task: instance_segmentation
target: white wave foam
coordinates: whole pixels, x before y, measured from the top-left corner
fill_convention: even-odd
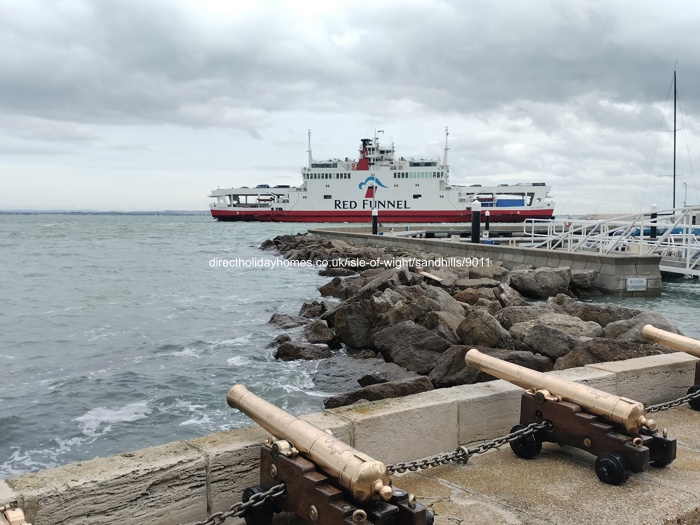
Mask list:
[[[72,420],[78,422],[82,433],[90,437],[97,437],[105,434],[113,429],[111,423],[124,422],[130,422],[145,418],[153,411],[147,407],[147,402],[143,401],[127,405],[114,409],[103,407],[98,407],[90,410],[84,415]]]

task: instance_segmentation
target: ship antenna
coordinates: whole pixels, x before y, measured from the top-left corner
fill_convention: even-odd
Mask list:
[[[448,152],[449,148],[448,143],[448,139],[449,133],[447,125],[445,128],[446,143],[445,141],[445,149],[443,161],[443,166],[446,170],[450,169],[448,167]]]
[[[311,141],[311,131],[309,128],[308,133],[308,151],[307,149],[308,155],[308,167],[311,168],[312,160]]]

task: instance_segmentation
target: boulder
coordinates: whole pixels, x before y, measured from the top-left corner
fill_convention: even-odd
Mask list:
[[[299,311],[299,316],[306,318],[312,318],[319,317],[327,311],[327,307],[325,303],[316,301],[305,301]]]
[[[447,312],[441,311],[433,311],[426,316],[425,327],[434,332],[439,336],[452,344],[461,344],[461,340],[457,334],[458,327],[463,318],[461,317],[457,317]]]
[[[282,328],[287,329],[296,327],[301,326],[309,322],[309,319],[278,312],[275,312],[271,317],[268,323],[276,325]]]
[[[472,308],[457,328],[457,333],[464,345],[479,345],[494,348],[513,348],[513,341],[508,331],[503,328],[496,319],[485,311],[479,308]]]
[[[318,363],[313,379],[315,389],[328,394],[338,394],[352,391],[363,385],[359,383],[360,379],[372,377],[376,378],[376,382],[385,382],[414,377],[418,377],[416,373],[407,370],[394,363],[388,363],[382,357],[377,358],[374,354],[364,350],[361,354],[365,352],[372,357],[360,358],[340,353]]]
[[[276,348],[280,346],[282,344],[286,342],[291,341],[291,337],[285,334],[280,334],[272,341],[267,345],[266,344],[266,348]]]
[[[374,401],[385,399],[400,397],[423,392],[435,389],[430,380],[426,377],[419,376],[419,377],[405,379],[371,385],[359,389],[348,393],[324,399],[324,408],[330,409],[348,405],[361,401]]]
[[[532,304],[527,300],[517,291],[507,284],[504,283],[493,289],[494,296],[499,302],[503,308],[511,306],[529,306]]]
[[[369,298],[378,291],[383,291],[388,288],[396,288],[402,285],[408,285],[413,284],[413,279],[411,273],[406,269],[388,269],[379,273],[352,295],[348,297],[348,301],[355,301]]]
[[[452,296],[456,301],[468,304],[473,305],[480,299],[494,300],[496,297],[495,293],[498,288],[466,288],[456,293]]]
[[[654,344],[643,344],[604,338],[596,338],[580,343],[577,347],[566,355],[557,359],[554,365],[555,370],[579,367],[595,363],[622,360],[673,352],[673,350]]]
[[[512,337],[517,338],[524,341],[532,328],[536,325],[545,325],[553,328],[575,337],[599,337],[603,336],[603,328],[595,322],[582,320],[577,317],[565,314],[555,313],[548,313],[538,317],[537,319],[515,324],[508,330]]]
[[[371,302],[368,300],[363,300],[350,303],[344,303],[334,310],[332,321],[338,341],[352,347],[357,348],[365,347],[369,343],[371,332],[373,327],[374,315]]]
[[[618,306],[619,305],[607,304],[587,303],[576,301],[575,308],[573,314],[585,321],[593,321],[605,328],[608,324],[619,321],[630,319],[642,313],[642,310]]]
[[[501,283],[495,279],[487,278],[481,278],[475,279],[469,278],[467,279],[463,278],[456,281],[454,286],[461,290],[469,288],[477,289],[478,288],[493,288],[498,287]]]
[[[511,306],[505,307],[497,313],[495,317],[504,329],[508,330],[514,325],[520,323],[537,319],[542,316],[552,313],[554,310],[548,306],[544,305],[529,305],[527,306]]]
[[[523,340],[524,345],[533,352],[539,353],[549,358],[553,362],[562,357],[570,352],[580,343],[580,339],[572,336],[558,329],[542,324],[535,324],[527,333]]]
[[[605,327],[605,337],[626,341],[640,343],[648,343],[648,341],[642,337],[641,332],[645,325],[650,324],[657,328],[674,333],[679,333],[678,329],[675,324],[670,321],[662,315],[650,312],[642,312],[628,319],[612,322]]]
[[[509,280],[509,273],[507,269],[498,264],[491,264],[493,265],[474,266],[470,268],[469,275],[470,279],[477,279],[486,278],[508,284]]]
[[[328,327],[327,322],[322,320],[315,320],[304,327],[303,335],[308,342],[314,344],[325,344],[333,347],[335,340],[335,335],[332,330]]]
[[[347,299],[359,291],[365,285],[365,280],[359,276],[346,278],[335,277],[328,283],[319,288],[321,295],[325,297],[330,296],[343,300]]]
[[[459,385],[492,380],[492,377],[476,369],[466,367],[465,360],[465,355],[468,350],[475,347],[471,345],[453,345],[440,356],[436,365],[428,376],[436,388],[445,388]],[[545,356],[532,354],[531,352],[488,348],[476,346],[477,349],[485,354],[538,371],[544,372],[552,369],[552,362]]]
[[[519,292],[526,297],[542,298],[546,298],[554,296],[560,293],[567,293],[570,283],[570,271],[569,267],[552,268],[543,267],[532,270],[515,270],[510,272],[510,285]]]
[[[597,270],[591,269],[570,269],[570,287],[576,289],[587,289],[591,287],[593,282],[597,277],[599,273]]]
[[[319,270],[319,275],[327,277],[346,277],[356,275],[357,272],[355,270],[348,268],[342,268],[329,267]]]
[[[406,321],[396,325],[390,326],[379,331],[373,337],[373,346],[378,349],[387,361],[393,362],[409,370],[422,374],[428,374],[435,364],[440,354],[451,345],[446,340],[422,326],[418,325],[412,321]]]
[[[331,351],[327,345],[321,345],[299,344],[288,341],[281,344],[277,349],[274,355],[275,359],[286,361],[299,360],[314,360],[327,358],[331,356]]]

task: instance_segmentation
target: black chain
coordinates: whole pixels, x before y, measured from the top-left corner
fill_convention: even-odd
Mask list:
[[[499,448],[504,445],[526,436],[542,430],[552,430],[553,424],[549,421],[544,421],[530,424],[521,429],[510,433],[505,436],[488,441],[474,447],[468,448],[464,446],[460,446],[454,453],[437,455],[426,459],[390,465],[387,467],[390,474],[412,471],[434,467],[457,461],[467,461],[472,455],[484,453],[489,450]]]
[[[646,407],[646,413],[652,413],[670,409],[678,407],[689,401],[700,398],[700,390],[697,391],[672,401]]]
[[[243,517],[248,508],[261,506],[269,500],[273,500],[285,495],[286,491],[284,483],[281,483],[264,492],[254,494],[246,503],[238,502],[231,506],[227,512],[219,512],[211,515],[207,520],[196,522],[191,525],[221,525],[228,517]]]

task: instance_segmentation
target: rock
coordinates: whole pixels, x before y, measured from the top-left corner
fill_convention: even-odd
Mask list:
[[[496,299],[495,292],[499,288],[466,288],[456,293],[452,296],[456,301],[473,305],[480,299],[484,298],[488,300],[492,300]]]
[[[470,268],[469,275],[470,279],[478,279],[485,278],[498,281],[502,283],[508,283],[510,279],[508,270],[498,264],[493,264],[486,266],[474,266]]]
[[[580,339],[574,337],[558,329],[542,324],[535,324],[528,332],[523,341],[526,347],[549,358],[554,362],[559,358],[569,353],[580,343]]]
[[[575,306],[573,314],[585,321],[593,321],[605,328],[611,323],[632,318],[642,313],[642,310],[606,304],[586,303],[575,301]]]
[[[587,289],[591,287],[593,282],[597,277],[599,273],[597,270],[589,269],[570,269],[570,287],[572,288]]]
[[[492,380],[493,378],[477,369],[465,367],[465,355],[468,350],[475,347],[471,345],[455,345],[446,350],[440,357],[436,365],[428,376],[436,388],[445,388],[459,385]],[[535,370],[543,372],[552,370],[552,362],[545,356],[532,354],[531,352],[488,348],[476,346],[478,350],[488,355]]]
[[[558,294],[567,292],[570,284],[570,271],[569,267],[552,268],[544,267],[533,270],[515,270],[510,272],[510,285],[516,290],[526,297],[543,298],[547,298]]]
[[[448,289],[452,288],[455,284],[455,283],[460,277],[455,273],[444,270],[437,270],[428,268],[424,270],[442,280],[439,282],[432,280],[427,281],[431,284],[435,284],[443,288]]]
[[[362,286],[357,292],[348,298],[349,301],[355,301],[369,298],[378,291],[383,291],[388,288],[396,288],[402,285],[408,285],[413,284],[410,272],[406,269],[397,270],[395,269],[388,269],[379,273],[367,283]]]
[[[372,401],[400,397],[423,392],[435,389],[430,380],[426,377],[417,377],[367,386],[352,392],[331,397],[324,400],[324,408],[329,409],[349,405],[361,400]]]
[[[347,299],[359,291],[365,285],[365,280],[359,276],[346,278],[335,277],[328,283],[320,287],[319,290],[322,296],[331,296],[343,300]]]
[[[417,373],[406,370],[395,363],[387,363],[383,358],[371,357],[359,359],[343,354],[338,354],[319,362],[313,380],[315,389],[330,394],[338,394],[352,391],[358,388],[360,378],[365,378],[372,376],[382,379],[386,382],[413,377],[417,377]]]
[[[551,312],[540,316],[536,320],[527,321],[513,325],[509,330],[510,336],[516,337],[524,341],[531,329],[536,325],[545,325],[551,327],[575,337],[601,337],[603,334],[603,328],[595,322],[582,320],[577,317],[566,314],[554,313]]]
[[[498,287],[501,283],[495,279],[487,278],[482,278],[474,279],[470,278],[466,279],[463,278],[456,281],[454,286],[460,290],[470,288],[476,289],[479,288],[493,288]]]
[[[484,298],[479,298],[474,305],[474,306],[482,309],[490,315],[495,316],[502,308],[499,302],[494,300],[488,300]]]
[[[497,313],[495,317],[504,329],[508,330],[514,325],[520,323],[537,319],[542,316],[554,312],[549,306],[543,305],[529,305],[527,306],[511,306],[505,307]]]
[[[678,329],[675,324],[668,320],[662,315],[649,312],[642,312],[629,319],[622,320],[609,323],[605,328],[605,337],[626,341],[638,343],[647,343],[648,341],[642,337],[641,332],[643,328],[646,324],[650,324],[657,328],[674,333],[679,333]]]
[[[303,333],[304,336],[309,343],[316,344],[326,344],[332,347],[335,340],[335,335],[333,332],[328,326],[326,321],[317,320],[310,323],[304,328]]]
[[[356,275],[357,272],[355,270],[347,268],[340,268],[329,267],[318,271],[319,275],[329,277],[344,277]]]
[[[554,370],[559,370],[587,365],[595,363],[622,360],[673,352],[673,350],[654,344],[642,344],[603,338],[596,338],[580,343],[576,348],[566,355],[557,359],[554,365]]]
[[[504,283],[493,289],[494,296],[499,302],[503,308],[511,306],[529,306],[532,304],[524,298],[520,293],[507,284]]]
[[[309,322],[309,320],[301,317],[283,313],[275,312],[267,323],[278,325],[281,328],[287,329],[296,327],[301,326]]]
[[[335,309],[335,313],[332,320],[336,335],[338,341],[354,348],[361,348],[366,346],[369,342],[372,329],[374,316],[372,308],[371,302],[367,300],[363,300],[350,303],[344,303]]]
[[[274,356],[277,359],[285,361],[300,360],[314,360],[327,358],[331,356],[331,351],[327,345],[313,345],[297,344],[289,341],[281,344],[277,349]]]
[[[393,362],[406,369],[421,374],[428,374],[435,364],[440,354],[447,349],[450,345],[446,340],[422,326],[418,325],[412,321],[407,321],[382,329],[373,336],[373,346],[378,349],[387,361]]]
[[[275,348],[279,347],[282,343],[286,342],[291,341],[291,337],[285,334],[280,334],[272,341],[265,347],[268,348]]]
[[[548,298],[547,304],[556,308],[566,313],[571,315],[575,315],[577,308],[580,303],[575,299],[564,293],[560,293],[553,297]]]
[[[312,318],[319,317],[327,311],[327,307],[325,303],[316,301],[305,301],[302,306],[299,312],[299,316],[306,318]]]
[[[465,345],[479,345],[494,348],[513,348],[513,342],[510,335],[499,323],[495,318],[483,310],[478,308],[473,308],[467,314],[465,318],[460,324],[457,329],[457,334]]]
[[[463,318],[461,317],[457,317],[447,312],[441,311],[433,311],[426,316],[425,327],[434,332],[439,336],[452,344],[461,344],[461,340],[457,334],[458,327]]]

